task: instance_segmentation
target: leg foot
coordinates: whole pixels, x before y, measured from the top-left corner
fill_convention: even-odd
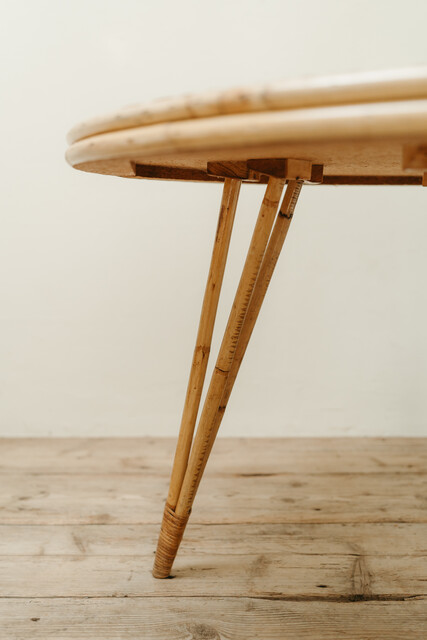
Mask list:
[[[231,236],[241,183],[238,179],[225,178],[219,217],[201,315],[187,391],[170,483],[169,491],[156,553],[153,575],[157,578],[165,578],[169,576],[170,570],[184,531],[189,516],[177,515],[175,511],[187,465],[207,366],[215,319]]]
[[[185,517],[177,515],[166,502],[156,553],[154,565],[152,573],[155,578],[168,578],[178,549],[190,514]]]

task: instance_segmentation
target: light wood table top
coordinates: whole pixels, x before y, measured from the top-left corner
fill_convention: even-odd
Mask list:
[[[252,159],[275,158],[298,158],[323,166],[324,183],[420,184],[427,169],[427,67],[409,69],[372,72],[284,81],[275,84],[159,100],[152,103],[127,107],[108,116],[85,121],[72,129],[68,136],[67,160],[73,167],[86,171],[135,178],[219,181],[223,179],[216,163],[227,163],[227,170],[247,181],[262,182],[262,177],[256,177],[245,169],[245,162]]]

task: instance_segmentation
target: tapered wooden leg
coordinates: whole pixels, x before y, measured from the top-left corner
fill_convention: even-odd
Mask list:
[[[171,509],[175,509],[181,488],[188,460],[207,367],[216,315],[235,215],[240,189],[241,181],[236,179],[225,179],[222,200],[209,272],[204,296],[197,337],[187,389],[180,429],[171,478],[167,502]]]
[[[269,181],[257,221],[244,267],[209,388],[192,448],[175,511],[167,504],[158,546],[153,574],[156,577],[167,577],[169,573],[186,525],[194,498],[206,461],[216,417],[231,368],[239,338],[269,238],[284,184],[284,179],[271,177]]]
[[[270,176],[263,202],[260,210],[243,270],[211,380],[201,415],[176,509],[176,514],[182,517],[189,514],[206,462],[217,413],[224,393],[250,302],[264,256],[280,200],[285,180]]]
[[[163,558],[169,554],[168,550],[176,544],[179,538],[179,532],[183,525],[183,519],[177,518],[174,511],[177,503],[187,465],[208,362],[213,331],[230,241],[241,184],[241,180],[225,178],[223,194],[208,278],[205,291],[197,337],[189,379],[169,488],[153,573],[154,577],[164,577],[162,568],[164,564]]]
[[[303,182],[299,180],[289,182],[281,207],[274,226],[271,235],[249,305],[236,349],[232,365],[227,380],[221,402],[215,417],[209,445],[204,460],[203,470],[213,445],[229,400],[240,366],[244,356],[277,262],[287,235]]]
[[[303,180],[292,180],[288,184],[284,198],[270,237],[247,309],[235,349],[232,363],[225,379],[222,396],[215,412],[209,415],[209,422],[204,432],[205,436],[200,435],[201,445],[198,452],[200,457],[196,459],[196,446],[203,417],[203,412],[199,425],[176,511],[180,515],[186,513],[185,508],[190,510],[205,467],[211,451],[239,370],[263,302],[288,231],[295,207],[303,184]],[[185,501],[181,507],[181,500]]]

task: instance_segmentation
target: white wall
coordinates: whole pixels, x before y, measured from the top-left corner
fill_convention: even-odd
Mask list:
[[[157,97],[300,75],[426,64],[427,3],[423,0],[293,0],[195,1],[94,0],[5,2],[0,3],[1,126],[0,297],[0,436],[173,435],[177,432],[220,198],[220,186],[132,181],[75,172],[64,163],[65,132],[79,120],[120,106]],[[427,299],[425,281],[427,266],[427,191],[420,188],[309,188],[303,191],[294,223],[221,430],[223,435],[425,435],[427,400]],[[243,187],[220,308],[214,351],[226,319],[262,193],[262,187]]]

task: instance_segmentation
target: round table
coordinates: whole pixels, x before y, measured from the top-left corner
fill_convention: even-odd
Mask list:
[[[289,80],[269,85],[167,99],[128,107],[107,116],[86,121],[73,128],[68,135],[67,160],[73,167],[84,171],[137,179],[149,179],[223,182],[223,191],[219,216],[170,483],[152,575],[161,579],[169,575],[190,514],[193,502],[262,303],[290,225],[302,185],[427,185],[427,68],[408,69]],[[216,314],[241,183],[266,183],[265,192],[215,366],[195,431]]]

